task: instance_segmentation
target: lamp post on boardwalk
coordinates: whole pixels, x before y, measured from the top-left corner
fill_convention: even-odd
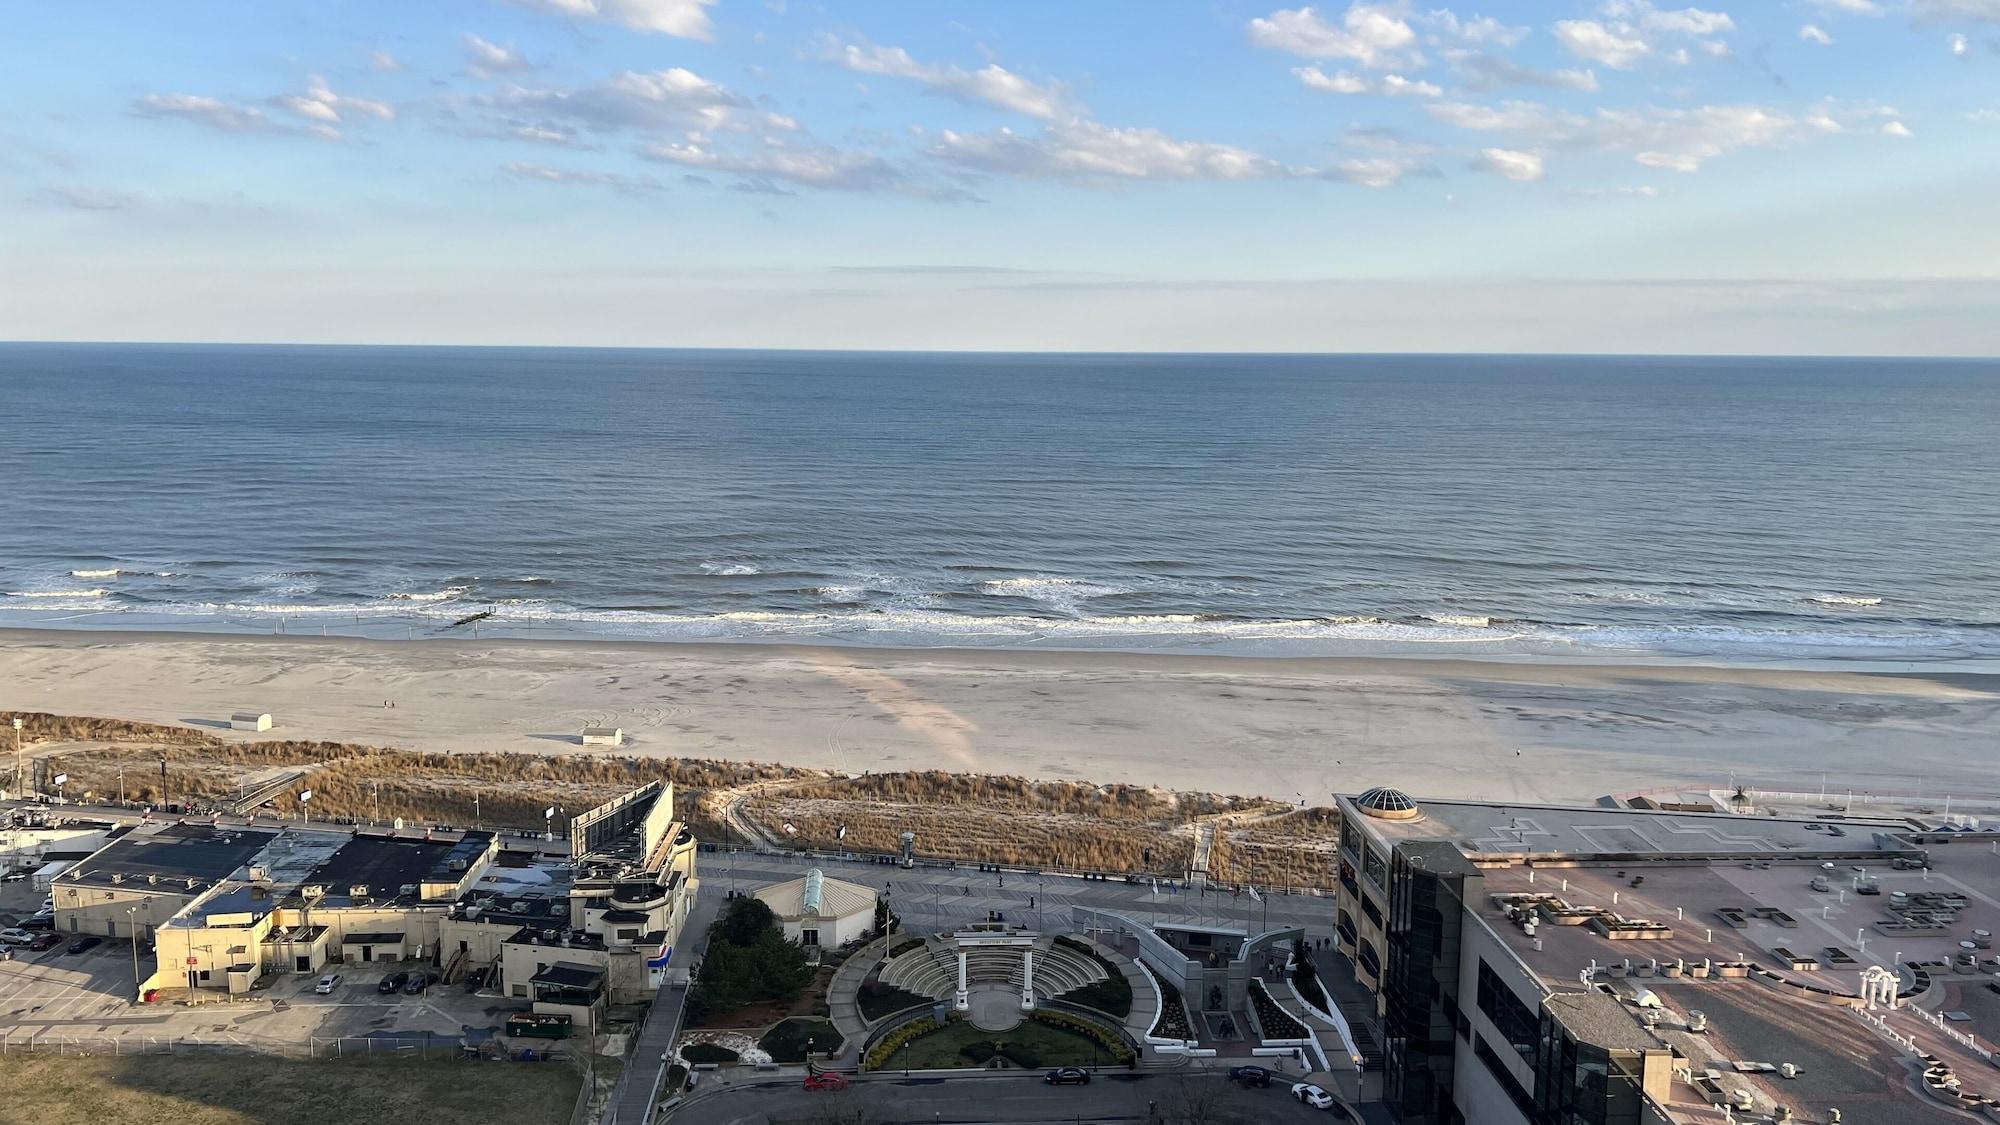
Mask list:
[[[139,975],[138,946],[138,927],[136,921],[137,906],[128,906],[126,910],[128,917],[134,979],[133,992],[133,1004],[138,1002],[141,983]]]
[[[26,789],[23,738],[24,719],[16,716],[12,721],[16,746],[17,768],[15,787],[18,796],[24,797]]]

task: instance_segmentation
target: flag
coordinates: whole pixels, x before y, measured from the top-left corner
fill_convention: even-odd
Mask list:
[[[1254,886],[1248,886],[1248,892],[1253,901],[1262,902],[1262,896]]]

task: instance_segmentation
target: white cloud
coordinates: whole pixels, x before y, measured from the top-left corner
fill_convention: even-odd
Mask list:
[[[623,71],[600,85],[575,88],[532,88],[517,85],[472,98],[472,103],[502,115],[501,130],[540,129],[556,133],[642,131],[677,128],[698,130],[759,125],[762,119],[750,113],[746,100],[718,84],[682,67],[652,72]]]
[[[276,103],[298,116],[328,125],[337,125],[356,115],[387,121],[395,120],[395,111],[390,105],[379,101],[338,94],[329,87],[323,78],[313,76],[304,95],[279,96]]]
[[[281,127],[262,112],[252,107],[231,105],[213,97],[184,94],[146,94],[134,101],[131,108],[141,116],[181,119],[225,132],[242,133],[281,131]]]
[[[1957,57],[1965,57],[1970,51],[1970,39],[1963,33],[1952,33],[1948,38],[1948,46],[1951,54]]]
[[[1621,32],[1596,20],[1563,20],[1556,23],[1552,30],[1558,42],[1572,55],[1616,69],[1626,69],[1649,55],[1653,49],[1644,39],[1628,32]]]
[[[1470,44],[1490,44],[1504,48],[1515,46],[1530,33],[1527,27],[1507,25],[1495,18],[1484,16],[1467,19],[1461,19],[1449,10],[1440,9],[1429,13],[1424,21],[1443,36]]]
[[[1798,38],[1803,41],[1817,44],[1823,46],[1831,45],[1834,41],[1830,35],[1816,25],[1806,24],[1801,27],[1798,32]]]
[[[847,69],[861,73],[912,79],[934,90],[964,101],[981,102],[1042,119],[1050,119],[1072,112],[1067,93],[1059,84],[1038,84],[993,63],[973,71],[958,66],[920,63],[901,47],[833,43],[827,49],[827,57]]]
[[[1981,109],[1967,112],[1966,118],[1972,121],[1984,123],[2000,123],[2000,109]]]
[[[1328,75],[1316,67],[1302,67],[1293,69],[1293,74],[1308,88],[1331,93],[1351,95],[1366,94],[1434,98],[1442,96],[1443,90],[1435,84],[1390,73],[1377,80],[1344,72]]]
[[[1324,178],[1371,188],[1387,188],[1395,186],[1408,176],[1425,170],[1426,166],[1419,160],[1407,156],[1377,155],[1341,160],[1322,174]]]
[[[1464,89],[1474,92],[1485,92],[1518,86],[1594,91],[1600,88],[1593,70],[1568,68],[1546,71],[1519,64],[1504,56],[1460,49],[1445,51],[1445,56],[1462,79]]]
[[[500,171],[507,176],[525,181],[569,185],[601,186],[628,193],[654,192],[663,190],[664,185],[652,179],[608,172],[561,169],[546,165],[526,162],[510,162],[501,166]]]
[[[1891,120],[1881,126],[1880,131],[1885,135],[1900,138],[1908,138],[1913,136],[1913,132],[1900,120]]]
[[[1503,178],[1519,182],[1530,182],[1542,180],[1545,174],[1544,160],[1540,155],[1529,152],[1499,148],[1483,148],[1472,163],[1475,168]]]
[[[518,4],[581,19],[594,19],[617,24],[635,31],[704,40],[713,38],[713,26],[706,10],[716,0],[515,0]]]
[[[1278,11],[1249,21],[1248,38],[1255,45],[1310,58],[1347,59],[1370,69],[1410,68],[1422,64],[1417,49],[1417,35],[1396,6],[1356,1],[1348,8],[1337,25],[1326,21],[1313,6]]]
[[[493,43],[475,34],[468,33],[463,36],[463,43],[474,74],[480,76],[529,70],[533,67],[520,51],[513,46]]]
[[[377,71],[392,72],[404,69],[403,63],[388,51],[378,49],[371,52],[369,58],[371,67]]]
[[[769,139],[762,150],[732,153],[698,142],[647,146],[639,151],[645,158],[742,178],[745,189],[783,194],[782,183],[824,190],[856,191],[913,190],[903,173],[881,157],[867,153],[840,150],[821,145],[784,145]]]
[[[2000,0],[1911,0],[1912,13],[1920,19],[1936,21],[1946,21],[1959,20],[1977,22],[2000,23]]]
[[[1878,16],[1882,14],[1882,8],[1873,0],[1810,0],[1814,7],[1828,13],[1851,15]]]
[[[945,129],[931,152],[939,158],[979,171],[1029,178],[1085,181],[1138,180],[1247,180],[1296,174],[1272,159],[1233,145],[1179,140],[1152,128],[1119,128],[1080,120],[1051,124],[1034,136],[1005,129],[971,135]]]
[[[1538,149],[1587,149],[1630,153],[1641,166],[1692,173],[1710,160],[1746,149],[1783,148],[1843,130],[1842,124],[1827,110],[1798,114],[1756,105],[1708,105],[1685,109],[1600,109],[1591,115],[1558,110],[1534,102],[1512,101],[1494,105],[1458,102],[1434,102],[1425,108],[1436,120],[1468,130],[1510,135]]]
[[[1636,16],[1642,26],[1649,29],[1700,37],[1726,33],[1735,30],[1733,19],[1726,13],[1695,8],[1672,10],[1658,10],[1638,0],[1615,6],[1618,10],[1627,11]]]

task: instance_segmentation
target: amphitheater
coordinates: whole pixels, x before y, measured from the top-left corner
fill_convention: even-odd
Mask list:
[[[957,988],[960,947],[952,935],[926,937],[922,945],[889,959],[878,977],[882,982],[917,995],[940,999],[953,998]],[[1033,996],[1040,1003],[1109,978],[1105,966],[1091,955],[1044,936],[1021,934],[1022,938],[1033,936]],[[988,991],[1004,988],[1017,996],[1022,990],[1026,969],[1022,948],[986,948],[971,946],[964,948],[967,982],[971,991]]]

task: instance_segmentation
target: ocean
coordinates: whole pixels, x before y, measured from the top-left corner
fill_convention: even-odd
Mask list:
[[[1346,654],[1721,661],[1987,661],[2000,657],[2000,363],[1969,361],[1631,358],[771,353],[633,350],[3,344],[0,358],[0,626],[312,633],[392,638],[478,635],[1324,655]]]

